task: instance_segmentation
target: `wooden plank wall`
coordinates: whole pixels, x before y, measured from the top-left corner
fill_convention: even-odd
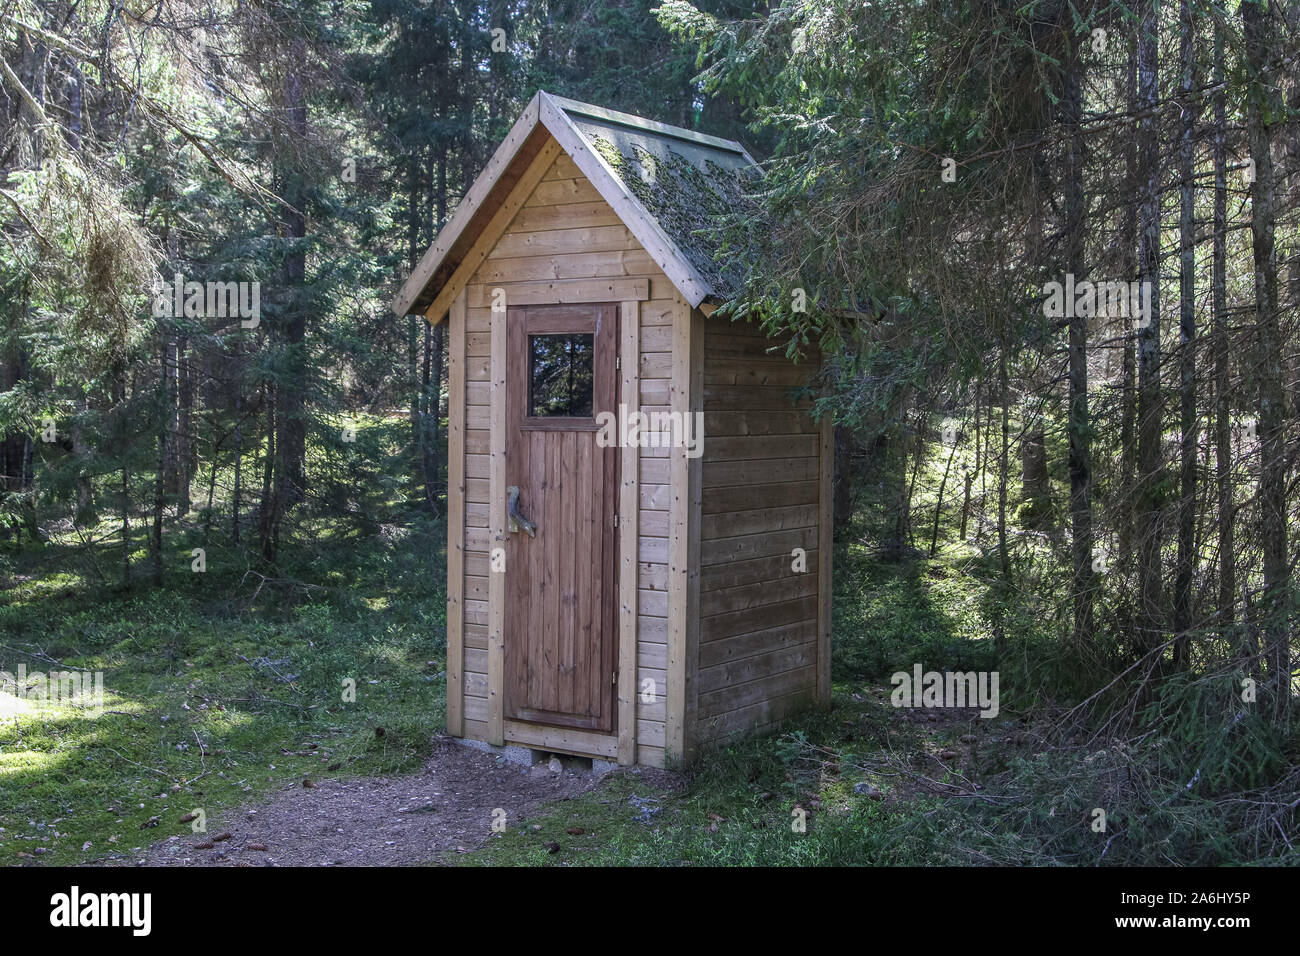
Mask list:
[[[665,756],[668,678],[668,577],[669,513],[671,505],[669,448],[641,448],[640,454],[638,537],[638,698],[637,713],[638,763],[663,767]],[[673,331],[674,318],[682,306],[666,277],[651,290],[652,299],[641,303],[640,352],[640,410],[645,414],[670,411]],[[645,703],[647,687],[653,691],[653,702]]]
[[[490,390],[491,314],[489,310],[465,308],[465,357],[462,376],[465,390],[463,483],[465,487],[464,525],[465,545],[463,564],[464,578],[464,630],[462,670],[464,683],[463,722],[464,737],[488,740],[487,673],[488,669],[489,515],[489,476],[480,463],[490,453]]]
[[[703,350],[704,442],[700,528],[700,615],[699,652],[692,691],[696,707],[690,735],[690,747],[769,727],[815,699],[818,685],[819,568],[822,429],[806,412],[790,404],[790,388],[807,380],[816,363],[796,363],[766,351],[772,344],[753,326],[713,319],[705,323]],[[806,551],[808,568],[800,574],[793,570],[794,548]]]
[[[668,411],[673,319],[677,306],[672,285],[571,160],[562,154],[553,164],[466,287],[464,471],[465,498],[463,735],[484,741],[488,738],[489,506],[491,304],[492,288],[504,287],[508,299],[513,284],[555,280],[577,284],[591,279],[632,278],[649,280],[649,299],[640,303],[640,403],[643,411]],[[641,450],[638,567],[637,724],[637,763],[655,766],[663,765],[666,717],[668,485],[668,449]],[[645,680],[654,681],[654,700],[648,704],[641,699]]]

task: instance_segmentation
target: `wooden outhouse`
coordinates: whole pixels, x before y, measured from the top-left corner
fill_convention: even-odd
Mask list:
[[[726,269],[700,231],[718,211],[737,202],[754,161],[739,144],[538,92],[392,302],[394,312],[449,320],[447,729],[453,736],[655,767],[741,733],[770,727],[830,693],[832,439],[829,422],[816,423],[792,394],[816,369],[790,361],[753,326],[708,317],[732,292]]]

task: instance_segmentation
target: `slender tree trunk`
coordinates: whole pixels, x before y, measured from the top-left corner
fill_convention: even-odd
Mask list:
[[[1137,382],[1136,331],[1130,316],[1121,318],[1117,326],[1121,352],[1119,471],[1116,491],[1112,497],[1116,546],[1107,572],[1116,580],[1130,582],[1135,562],[1135,525],[1137,505]],[[1121,273],[1126,281],[1132,282],[1141,280],[1138,258],[1139,244],[1140,166],[1138,152],[1138,124],[1134,123],[1127,137],[1123,152],[1125,175],[1120,250]],[[1128,109],[1136,116],[1139,107],[1137,95],[1138,45],[1135,35],[1128,44],[1124,99]],[[1129,587],[1115,588],[1117,626],[1125,633],[1135,633],[1138,626]]]
[[[219,459],[216,449],[214,447],[209,470],[209,477],[202,530],[202,543],[205,548],[208,544],[214,519],[214,505]]]
[[[1185,670],[1189,662],[1189,635],[1192,613],[1192,584],[1195,567],[1195,528],[1197,488],[1197,444],[1198,432],[1196,366],[1195,265],[1195,198],[1193,133],[1197,117],[1197,107],[1193,100],[1195,19],[1191,0],[1180,0],[1180,40],[1179,44],[1181,117],[1178,156],[1180,187],[1179,249],[1180,271],[1180,496],[1178,508],[1178,537],[1174,586],[1175,668]]]
[[[272,564],[276,559],[283,516],[304,497],[305,484],[307,366],[306,361],[306,224],[307,186],[293,154],[307,142],[308,122],[306,95],[301,76],[291,65],[281,92],[288,129],[279,147],[278,167],[286,205],[282,214],[281,229],[289,247],[284,258],[282,271],[287,300],[277,331],[277,345],[282,355],[282,372],[275,386],[275,407],[272,419],[276,424],[271,463],[273,470],[271,494],[264,496],[261,547],[263,559]],[[300,63],[303,53],[301,41],[295,41],[289,51]]]
[[[289,387],[276,389],[282,405],[277,411],[277,453],[280,457],[277,476],[285,488],[284,505],[286,509],[302,500],[305,487],[306,417],[306,357],[305,353],[307,306],[303,299],[306,281],[306,224],[307,186],[301,173],[294,169],[290,172],[292,187],[289,191],[293,208],[285,217],[286,234],[298,246],[285,260],[285,283],[294,295],[294,302],[285,327],[285,344],[288,350]],[[307,144],[308,128],[306,97],[300,76],[292,74],[289,82],[288,113],[293,136],[298,144]]]
[[[273,391],[266,398],[264,405],[267,410],[266,419],[266,449],[264,454],[260,511],[260,534],[263,557],[269,561],[274,561],[278,536],[279,506],[275,499],[279,486],[276,480],[277,430],[276,421],[278,404]]]
[[[9,315],[0,361],[0,390],[9,391],[28,379],[30,372],[29,358],[20,333],[30,306],[29,279],[22,282],[22,292]],[[31,470],[26,464],[33,455],[33,439],[27,432],[17,430],[0,436],[0,502],[9,495],[20,494],[31,488]],[[22,546],[24,521],[15,519],[11,527],[15,544]],[[23,513],[30,513],[30,508],[23,506]],[[32,522],[25,522],[30,527]]]
[[[130,536],[130,491],[129,472],[125,464],[121,470],[120,478],[121,482],[121,522],[122,554],[122,582],[124,586],[129,586],[130,580],[130,551],[131,547]]]
[[[952,463],[957,452],[958,442],[954,441],[953,446],[948,457],[938,493],[932,529],[932,534],[929,551],[929,557],[934,558],[936,553],[938,533],[945,491]]]
[[[1285,433],[1286,413],[1278,307],[1278,274],[1274,234],[1277,214],[1270,122],[1276,122],[1282,111],[1275,80],[1270,78],[1273,38],[1280,25],[1263,0],[1241,0],[1247,85],[1247,125],[1254,178],[1251,188],[1251,222],[1257,350],[1255,363],[1259,392],[1258,432],[1261,460],[1259,494],[1264,583],[1261,617],[1270,691],[1278,720],[1285,720],[1291,694],[1290,655],[1290,572],[1287,558]]]
[[[990,451],[992,440],[994,402],[991,393],[985,396],[984,405],[988,421],[987,426],[983,429],[982,454],[980,450],[980,444],[977,440],[977,469],[980,485],[979,506],[976,510],[978,517],[976,535],[982,541],[985,529],[987,505],[989,498],[987,486],[988,464],[992,457]]]
[[[921,468],[925,459],[926,425],[932,409],[928,407],[924,409],[918,408],[910,479],[906,480],[904,497],[898,514],[902,522],[900,542],[904,554],[912,549],[912,506]]]
[[[446,325],[441,322],[435,329],[425,323],[425,363],[423,377],[423,392],[425,407],[423,423],[423,447],[422,470],[424,475],[426,499],[431,512],[436,515],[442,513],[439,504],[441,449],[441,435],[440,428],[444,341]],[[447,149],[442,147],[439,154],[431,206],[437,221],[430,223],[430,233],[439,231],[445,222],[448,202],[447,169]]]
[[[244,413],[243,390],[244,383],[243,372],[243,347],[240,339],[236,347],[234,373],[237,378],[235,385],[234,403],[235,423],[234,440],[233,485],[231,501],[231,525],[232,543],[238,545],[240,541],[240,512],[242,504],[242,460],[244,448],[243,437],[243,421]]]
[[[76,493],[76,507],[74,515],[74,525],[78,527],[92,527],[98,523],[98,518],[95,512],[93,486],[88,466],[92,451],[85,441],[84,432],[78,419],[85,412],[87,403],[83,400],[77,400],[77,415],[69,427],[69,437],[72,448],[72,454],[76,469],[75,485]]]
[[[130,522],[131,500],[129,471],[125,462],[120,469],[120,490],[121,494],[120,519],[122,546],[122,586],[129,586],[130,580],[131,556]],[[127,375],[125,367],[119,363],[113,373],[113,397],[115,406],[121,407],[125,404],[127,396]]]
[[[1034,427],[1025,429],[1021,444],[1022,470],[1021,487],[1022,497],[1030,506],[1026,516],[1031,527],[1042,528],[1046,526],[1051,515],[1050,477],[1047,457],[1045,430],[1036,422]]]
[[[1012,578],[1007,536],[1007,508],[1009,469],[1010,423],[1009,409],[1010,399],[1006,331],[1005,323],[1000,336],[998,364],[998,380],[1000,400],[1000,417],[1001,443],[999,466],[997,528],[1000,578],[1000,593],[994,620],[994,645],[1000,658],[1006,649],[1005,620],[1005,605],[1011,598]]]
[[[1220,627],[1230,629],[1236,619],[1236,591],[1234,530],[1236,514],[1233,500],[1232,435],[1229,372],[1230,341],[1228,335],[1226,266],[1227,260],[1227,186],[1226,119],[1225,24],[1216,12],[1214,34],[1214,84],[1218,87],[1214,99],[1213,161],[1214,165],[1213,290],[1213,309],[1216,481],[1219,548],[1219,576],[1218,613]]]
[[[965,543],[967,536],[967,527],[971,498],[972,485],[974,480],[974,472],[963,466],[964,480],[964,490],[960,521],[959,540]]]
[[[426,349],[427,353],[425,378],[426,408],[426,429],[424,467],[426,479],[426,496],[431,510],[436,516],[442,512],[439,503],[441,453],[441,440],[440,423],[443,370],[443,349],[445,324],[441,323],[434,329],[426,322]]]
[[[981,476],[982,460],[982,443],[984,430],[982,426],[983,408],[983,375],[976,378],[975,386],[974,427],[974,465],[965,475],[965,489],[962,514],[960,537],[965,542],[967,535],[967,525],[974,481],[976,476]],[[982,499],[980,503],[977,536],[982,532],[984,502]]]
[[[178,471],[178,481],[173,495],[178,517],[186,515],[190,509],[191,484],[195,474],[196,462],[195,443],[192,431],[193,423],[193,385],[188,336],[176,335],[177,409],[176,428],[174,438]]]
[[[407,316],[406,369],[409,406],[409,418],[412,453],[411,462],[416,479],[425,487],[427,496],[428,479],[423,470],[424,457],[423,396],[420,379],[419,345],[420,339],[420,325],[424,320],[413,314]],[[408,168],[408,220],[407,224],[408,258],[413,267],[421,255],[420,242],[421,237],[420,216],[421,197],[424,191],[421,171],[422,165],[414,157]]]
[[[158,426],[152,521],[152,529],[149,540],[149,549],[152,572],[152,581],[155,587],[162,587],[164,578],[163,555],[163,525],[167,492],[168,466],[171,454],[170,432],[173,424],[174,406],[171,375],[168,370],[172,336],[166,329],[160,328],[158,353],[159,361],[159,375],[157,401],[158,409]]]
[[[1088,398],[1088,317],[1071,308],[1068,323],[1068,362],[1069,396],[1068,416],[1072,575],[1073,647],[1077,653],[1091,647],[1093,636],[1093,522],[1091,492],[1091,429]],[[1077,37],[1072,37],[1063,103],[1066,136],[1065,205],[1066,272],[1081,280],[1086,274],[1084,231],[1086,227],[1084,188],[1085,147],[1082,130],[1083,93],[1082,88],[1082,66]]]
[[[1135,530],[1137,538],[1140,612],[1138,625],[1142,632],[1139,645],[1149,650],[1159,644],[1164,629],[1161,567],[1160,478],[1162,467],[1161,441],[1163,425],[1163,402],[1160,386],[1161,362],[1160,325],[1160,228],[1158,124],[1159,0],[1143,0],[1138,43],[1139,162],[1142,194],[1139,212],[1139,264],[1141,280],[1150,291],[1150,311],[1138,333],[1137,496]]]
[[[854,446],[853,434],[847,426],[836,425],[834,429],[835,441],[834,519],[836,526],[842,526],[850,520],[852,515],[852,480],[851,463]]]
[[[177,425],[179,384],[177,378],[176,338],[172,331],[160,331],[163,337],[160,371],[161,378],[160,385],[160,434],[164,442],[162,467],[164,495],[174,497],[179,490],[181,468],[178,452],[178,429]]]

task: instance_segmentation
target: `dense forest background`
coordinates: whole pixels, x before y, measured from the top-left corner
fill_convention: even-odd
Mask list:
[[[1003,702],[1039,727],[1035,753],[996,757],[999,796],[964,803],[966,822],[943,838],[973,861],[1144,862],[1294,859],[1300,786],[1295,647],[1300,365],[1300,4],[1261,0],[798,2],[340,0],[289,2],[0,0],[0,658],[138,668],[140,699],[161,693],[198,660],[247,687],[223,701],[256,715],[310,706],[276,696],[331,682],[364,655],[373,669],[430,657],[433,673],[391,677],[417,752],[440,648],[446,395],[444,330],[386,305],[537,88],[745,142],[765,169],[753,206],[718,231],[725,254],[747,267],[746,295],[714,318],[760,322],[795,355],[816,345],[826,358],[816,409],[836,420],[836,705],[853,707],[857,685],[913,664],[1001,670]],[[258,317],[170,308],[176,282],[258,283]],[[1145,288],[1150,309],[1051,308],[1050,288],[1088,282]],[[1095,806],[1115,809],[1102,841],[1074,816]],[[264,723],[271,737],[312,716],[293,712]],[[86,739],[71,729],[42,745],[50,752]],[[1038,849],[1006,842],[1007,820]],[[394,767],[390,732],[377,765]],[[285,659],[302,671],[281,687]]]

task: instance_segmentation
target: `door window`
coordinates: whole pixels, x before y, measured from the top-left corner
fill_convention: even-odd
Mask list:
[[[529,417],[591,417],[593,406],[594,334],[535,334],[529,336],[530,379],[529,384]]]

